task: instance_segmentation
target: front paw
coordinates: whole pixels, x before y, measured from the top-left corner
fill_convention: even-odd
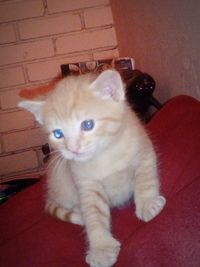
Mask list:
[[[120,244],[118,241],[111,237],[108,241],[103,244],[94,246],[95,247],[90,248],[86,257],[86,261],[90,266],[91,267],[111,267],[117,261],[117,257],[119,253],[120,249]]]
[[[158,215],[164,207],[166,203],[166,199],[162,196],[157,196],[155,197],[141,201],[141,203],[139,202],[137,203],[136,208],[136,214],[138,218],[146,222],[150,221],[152,219]]]

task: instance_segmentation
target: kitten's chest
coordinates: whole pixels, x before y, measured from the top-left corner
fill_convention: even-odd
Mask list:
[[[84,165],[81,169],[80,166],[72,169],[76,183],[83,188],[90,188],[90,185],[95,186],[102,185],[109,199],[112,206],[117,206],[123,204],[133,195],[134,179],[134,166],[130,165],[123,168],[122,169],[123,165],[118,166],[115,161],[114,163],[107,165],[102,166],[97,164],[88,166]]]
[[[105,179],[107,178],[105,177],[111,177],[116,174],[128,168],[132,165],[131,160],[127,160],[126,158],[117,157],[114,159],[110,157],[106,157],[95,160],[86,163],[74,162],[71,165],[71,169],[75,177],[79,178],[83,180],[92,181],[101,181]]]
[[[117,172],[112,175],[107,177],[104,179],[102,181],[103,186],[110,200],[111,204],[111,206],[118,206],[123,204],[133,196],[134,182],[134,170],[132,166],[129,166],[129,167],[123,170]]]

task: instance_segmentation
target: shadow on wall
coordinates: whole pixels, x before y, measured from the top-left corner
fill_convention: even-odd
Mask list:
[[[134,58],[136,62],[136,68],[151,74],[155,79],[157,83],[156,95],[161,102],[164,102],[175,95],[182,94],[190,95],[198,99],[200,99],[200,18],[200,1],[196,1],[188,2],[187,0],[179,1],[147,1],[143,0],[139,1],[134,0],[130,1],[111,0],[111,4],[112,8],[118,41],[120,56],[128,55]]]

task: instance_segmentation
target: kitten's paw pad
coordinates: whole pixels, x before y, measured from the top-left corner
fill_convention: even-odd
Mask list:
[[[146,222],[150,221],[152,219],[158,215],[164,207],[166,203],[166,199],[162,196],[157,196],[151,199],[146,200],[141,207],[142,208],[137,209],[136,214],[138,218]]]
[[[110,243],[106,245],[106,243],[104,246],[94,247],[89,250],[88,253],[86,257],[86,261],[90,266],[91,267],[110,267],[114,265],[117,260],[117,257],[119,253],[120,249],[120,243],[116,240],[112,238],[112,244]]]

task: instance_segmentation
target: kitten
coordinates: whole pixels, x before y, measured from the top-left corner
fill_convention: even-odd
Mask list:
[[[114,238],[110,231],[110,207],[119,206],[134,196],[137,217],[146,222],[158,215],[165,205],[165,198],[159,194],[159,182],[157,170],[156,155],[151,142],[141,123],[135,114],[126,103],[124,85],[118,72],[113,70],[106,70],[97,77],[92,75],[70,76],[59,82],[54,90],[50,93],[45,101],[23,101],[18,105],[33,113],[38,121],[43,125],[49,136],[50,145],[57,152],[50,165],[48,179],[48,193],[46,201],[46,209],[53,215],[64,221],[69,221],[75,224],[84,225],[86,230],[89,243],[89,249],[85,260],[91,267],[110,267],[116,262],[120,247],[119,241]]]

